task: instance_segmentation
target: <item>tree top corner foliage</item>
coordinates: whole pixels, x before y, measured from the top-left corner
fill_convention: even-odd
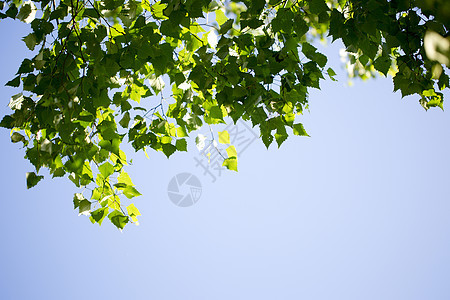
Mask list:
[[[168,157],[177,151],[187,151],[186,136],[204,125],[224,123],[226,119],[251,121],[259,129],[261,139],[267,147],[274,141],[280,146],[290,134],[308,136],[296,117],[308,108],[308,90],[317,87],[322,79],[334,80],[335,72],[327,66],[327,57],[313,46],[315,40],[329,37],[333,40],[341,40],[347,49],[349,75],[368,79],[378,73],[392,76],[395,90],[400,90],[403,96],[415,94],[424,108],[443,107],[443,90],[449,87],[448,68],[450,64],[450,2],[443,0],[283,0],[229,1],[191,0],[103,0],[46,0],[38,1],[0,0],[0,19],[12,19],[30,24],[30,33],[22,38],[33,57],[23,60],[15,76],[6,85],[22,90],[8,102],[12,113],[3,117],[0,126],[11,130],[11,142],[23,144],[27,158],[36,169],[26,174],[27,188],[31,188],[44,177],[38,173],[41,168],[47,168],[53,177],[67,177],[79,188],[88,187],[89,195],[75,194],[73,201],[80,214],[88,215],[92,222],[100,224],[107,218],[121,230],[128,223],[138,223],[139,210],[133,204],[125,205],[123,201],[140,195],[123,167],[129,163],[120,146],[127,142],[137,151],[151,149],[162,152]],[[233,147],[224,158],[224,166],[236,171],[236,152]]]

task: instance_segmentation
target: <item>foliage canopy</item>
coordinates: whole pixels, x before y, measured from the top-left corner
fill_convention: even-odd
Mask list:
[[[274,140],[280,146],[292,131],[293,135],[308,136],[304,128],[296,119],[308,106],[308,89],[319,88],[319,82],[327,77],[334,81],[335,72],[327,66],[327,57],[312,46],[315,40],[330,37],[342,41],[346,48],[350,75],[365,79],[379,73],[393,76],[394,90],[400,90],[403,96],[416,94],[424,108],[443,107],[443,89],[448,88],[449,78],[446,72],[450,62],[450,3],[445,0],[268,0],[243,1],[193,0],[46,0],[36,1],[0,0],[0,19],[12,18],[30,24],[31,32],[22,39],[35,56],[23,60],[15,76],[7,85],[23,90],[11,98],[9,105],[13,112],[2,119],[0,125],[11,130],[11,140],[15,143],[22,142],[28,159],[36,169],[26,175],[28,189],[37,184],[44,176],[35,174],[45,166],[53,177],[67,176],[77,187],[90,187],[91,195],[75,194],[73,203],[80,214],[88,215],[93,223],[101,224],[106,217],[121,230],[128,223],[138,223],[139,210],[133,204],[123,205],[124,197],[131,199],[140,195],[123,167],[127,165],[127,156],[121,149],[122,143],[130,143],[136,151],[150,148],[162,152],[168,157],[177,151],[187,151],[186,137],[201,126],[223,123],[225,118],[249,120],[259,128],[261,139],[268,148]],[[236,171],[236,151],[233,147],[224,158],[224,165]],[[171,95],[163,93],[165,82],[170,82]],[[219,141],[227,135],[221,132]]]

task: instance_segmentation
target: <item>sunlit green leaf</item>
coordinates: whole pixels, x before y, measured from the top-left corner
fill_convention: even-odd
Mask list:
[[[127,205],[127,210],[128,214],[132,220],[136,225],[140,225],[139,224],[137,217],[141,215],[141,214],[138,209],[137,209],[133,203],[131,203],[128,207]]]
[[[101,174],[106,178],[113,174],[114,172],[114,166],[112,166],[109,162],[105,162],[105,163],[99,166],[98,168]]]
[[[236,172],[238,171],[237,166],[237,161],[236,157],[231,157],[226,159],[225,159],[222,165],[226,167],[230,170],[236,171]]]
[[[91,202],[86,199],[84,199],[80,201],[78,206],[79,210],[79,215],[90,215],[91,203]]]
[[[218,132],[219,139],[219,143],[226,144],[230,144],[230,136],[228,132],[228,131],[225,130],[221,132]]]
[[[118,177],[117,176],[117,181],[120,183],[122,183],[129,186],[134,186],[130,177],[123,169],[122,170]]]
[[[233,157],[237,157],[237,152],[234,146],[232,145],[230,145],[226,150],[227,154],[229,158]]]
[[[309,136],[303,126],[303,124],[299,123],[298,124],[294,124],[293,127],[293,132],[295,135],[304,136]]]
[[[139,193],[135,187],[131,186],[127,186],[123,191],[123,193],[126,197],[130,199],[141,195],[141,193]]]

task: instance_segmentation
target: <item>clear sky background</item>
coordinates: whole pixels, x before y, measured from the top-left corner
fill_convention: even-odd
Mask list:
[[[176,154],[168,161],[162,153],[149,152],[150,160],[142,152],[134,155],[134,165],[128,170],[143,196],[134,201],[141,212],[140,226],[128,225],[122,233],[106,220],[100,228],[73,210],[72,197],[78,190],[68,179],[44,180],[31,190],[26,190],[25,173],[33,170],[19,145],[9,143],[9,130],[0,129],[2,208],[0,223],[0,290],[2,299],[178,299],[306,299],[367,299],[450,299],[450,199],[449,112],[436,109],[425,112],[415,97],[402,99],[399,93],[394,94],[391,80],[381,78],[367,82],[357,81],[354,87],[346,87],[345,71],[340,68],[338,51],[340,47],[338,43],[327,48],[331,63],[341,76],[339,82],[323,82],[321,91],[311,90],[310,111],[301,118],[311,138],[291,136],[279,150],[274,144],[268,151],[258,139],[239,156],[239,173],[225,172],[214,182],[196,165],[195,158],[201,158],[194,146],[189,153]],[[18,91],[2,85],[13,77],[21,61],[29,53],[20,38],[27,34],[26,28],[2,20],[0,24],[2,66],[0,74],[1,114],[9,113],[8,99]],[[195,174],[203,185],[201,198],[194,206],[183,208],[175,206],[168,198],[167,186],[172,177],[183,172]]]

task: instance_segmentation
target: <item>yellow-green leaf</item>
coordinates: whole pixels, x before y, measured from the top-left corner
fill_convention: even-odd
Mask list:
[[[229,158],[225,159],[222,165],[228,168],[229,169],[237,172],[238,171],[237,166],[237,159],[234,157]]]
[[[227,153],[229,158],[233,157],[237,157],[237,152],[234,146],[232,145],[230,145],[226,150]]]
[[[219,143],[226,144],[230,144],[230,137],[228,131],[225,130],[221,132],[218,132],[219,139]]]

